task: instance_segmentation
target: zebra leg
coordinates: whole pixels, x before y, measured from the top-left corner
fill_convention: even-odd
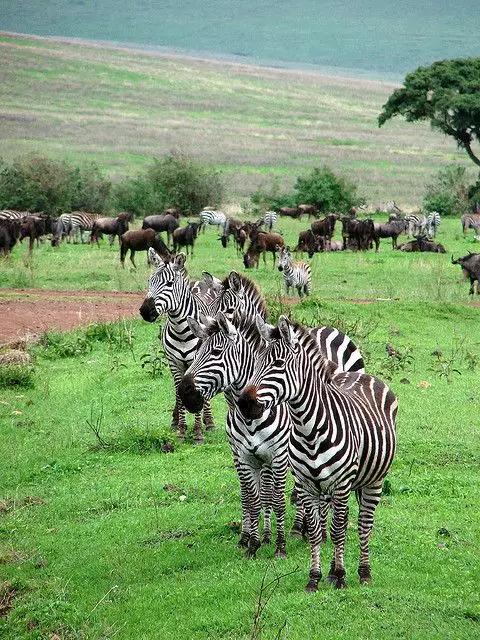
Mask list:
[[[276,519],[276,533],[275,558],[286,558],[285,518],[285,488],[288,465],[286,460],[280,465],[274,467],[274,480],[273,503],[273,507]]]
[[[300,491],[300,498],[306,515],[311,557],[310,565],[309,580],[305,588],[307,592],[313,593],[317,591],[319,582],[322,576],[321,572],[320,557],[321,534],[320,521],[318,515],[318,497]]]
[[[194,444],[204,444],[204,437],[202,429],[202,416],[201,412],[195,414],[194,429]],[[183,404],[182,407],[183,409]]]
[[[260,470],[251,467],[240,461],[239,462],[239,471],[242,479],[245,483],[247,488],[248,494],[250,521],[250,535],[247,553],[247,557],[254,558],[260,545],[259,530],[259,520],[261,508],[260,491]]]
[[[290,502],[295,505],[296,511],[293,525],[290,534],[295,537],[303,537],[305,516],[303,508],[298,494],[298,490],[296,484],[292,491],[290,498]]]
[[[331,536],[334,546],[334,557],[332,561],[328,578],[336,588],[342,588],[346,586],[345,578],[346,574],[344,564],[344,555],[348,517],[348,503],[349,491],[345,493],[335,495],[333,499],[333,515],[331,527]]]
[[[326,543],[327,539],[328,515],[329,510],[331,502],[329,496],[322,496],[320,500],[320,515],[321,537],[322,543]]]
[[[251,529],[250,518],[250,499],[248,486],[243,477],[240,470],[240,466],[236,454],[234,454],[234,462],[240,482],[240,493],[242,512],[242,519],[241,534],[238,543],[238,547],[248,549]]]
[[[210,401],[206,400],[204,403],[203,412],[203,423],[206,430],[213,430],[215,427],[214,421],[211,408]]]
[[[364,487],[356,492],[359,508],[358,531],[360,542],[360,558],[358,570],[359,579],[362,585],[371,581],[371,572],[369,554],[369,540],[372,530],[375,510],[380,500],[382,489],[382,484],[371,487]]]
[[[271,467],[266,466],[261,469],[260,495],[264,516],[264,528],[263,532],[262,543],[267,544],[271,543],[272,532],[271,513],[272,515],[274,484],[273,473]]]

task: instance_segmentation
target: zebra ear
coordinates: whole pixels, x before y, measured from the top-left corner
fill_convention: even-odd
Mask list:
[[[290,322],[286,316],[282,315],[279,319],[278,324],[278,328],[282,337],[289,345],[293,346],[298,343],[297,335],[296,337],[293,327]]]
[[[214,288],[218,288],[222,286],[222,284],[221,280],[217,278],[208,272],[204,271],[203,270],[202,275],[204,280],[208,287]]]
[[[263,339],[268,342],[271,340],[271,335],[274,328],[272,325],[267,324],[259,314],[257,314],[255,320],[258,332]]]
[[[195,318],[188,316],[187,321],[190,329],[195,336],[203,340],[209,335],[205,327],[200,324]]]
[[[214,324],[215,320],[213,317],[200,313],[199,315],[199,319],[202,325],[203,325],[208,328],[209,327]]]
[[[216,320],[218,323],[220,330],[231,340],[235,340],[237,336],[237,331],[235,327],[226,317],[222,312],[218,312],[216,316]]]
[[[186,258],[186,257],[184,253],[179,253],[174,257],[173,262],[173,269],[177,271],[179,271],[183,269],[185,264]]]
[[[243,294],[243,290],[244,288],[240,279],[240,278],[239,274],[235,271],[233,271],[229,274],[228,279],[229,285],[231,289],[235,291],[239,294]]]
[[[148,250],[148,260],[150,264],[158,268],[159,267],[164,265],[165,264],[163,260],[151,246]]]

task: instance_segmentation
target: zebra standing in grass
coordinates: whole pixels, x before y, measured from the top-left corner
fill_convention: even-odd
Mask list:
[[[260,510],[264,508],[264,543],[271,540],[271,512],[273,507],[277,522],[276,557],[285,557],[285,531],[284,527],[285,507],[285,485],[288,466],[288,456],[287,447],[291,424],[288,408],[284,404],[267,410],[253,419],[245,419],[239,409],[238,402],[242,389],[253,374],[256,358],[263,342],[253,317],[239,316],[232,323],[220,311],[215,318],[203,318],[201,323],[193,317],[188,319],[191,330],[203,342],[179,386],[179,394],[187,409],[194,413],[201,410],[203,403],[219,393],[224,392],[229,409],[227,417],[227,433],[240,483],[242,510],[242,529],[239,545],[246,548],[248,556],[254,556],[260,544],[259,525]],[[363,372],[363,362],[360,352],[347,336],[331,328],[323,327],[301,335],[312,336],[324,354],[332,358],[338,368],[343,371],[347,367]],[[303,511],[301,507],[297,512],[293,531],[301,533],[303,526]],[[322,519],[326,521],[326,510],[323,508]]]
[[[184,266],[185,262],[185,254],[179,254],[170,262],[165,262],[151,247],[148,251],[149,262],[157,268],[149,279],[148,293],[140,308],[140,313],[146,321],[154,322],[160,314],[167,314],[167,319],[162,336],[164,349],[174,381],[176,397],[172,426],[177,429],[179,438],[184,439],[186,435],[185,409],[178,395],[178,386],[183,376],[193,360],[199,343],[198,339],[191,331],[187,321],[187,317],[199,319],[201,314],[208,315],[209,308],[207,303],[192,292],[190,283],[185,276]],[[194,427],[194,441],[201,444],[203,440],[201,413],[196,412]],[[203,414],[204,425],[207,430],[214,427],[213,419],[209,403],[205,403]]]
[[[227,219],[225,213],[215,210],[205,209],[200,212],[199,217],[204,230],[208,224],[209,225],[217,226],[223,232],[225,228]]]
[[[468,229],[474,229],[475,234],[480,232],[480,213],[470,213],[468,214],[464,214],[461,218],[462,227],[463,235],[465,236]]]
[[[338,589],[345,586],[344,554],[348,519],[348,502],[351,491],[356,492],[359,509],[358,529],[360,540],[360,559],[358,573],[362,584],[371,581],[369,542],[376,507],[380,500],[383,482],[393,460],[396,444],[395,422],[397,410],[397,399],[385,383],[367,374],[334,372],[334,365],[326,360],[313,339],[305,335],[299,338],[297,329],[282,315],[277,326],[271,331],[260,318],[256,324],[269,345],[257,356],[254,374],[239,399],[239,407],[246,419],[254,419],[272,407],[284,402],[288,402],[292,423],[289,442],[289,457],[299,496],[307,517],[308,533],[311,549],[311,563],[307,591],[316,591],[321,577],[320,558],[321,527],[318,514],[319,502],[324,494],[331,495],[333,507],[331,535],[334,546],[334,556],[328,578]]]
[[[267,231],[272,231],[273,228],[276,223],[278,218],[278,214],[274,211],[266,211],[263,218],[263,222],[265,226],[265,228],[269,230]]]
[[[93,227],[94,222],[102,216],[102,214],[87,213],[80,211],[76,211],[74,212],[61,214],[58,219],[57,224],[59,232],[55,232],[54,237],[56,240],[55,244],[58,244],[63,235],[67,235],[67,239],[78,239],[79,235],[81,243],[84,243],[83,235],[85,231],[91,232]]]
[[[416,236],[424,234],[427,224],[427,218],[422,212],[418,212],[408,214],[405,218],[406,224],[407,222],[408,236]]]
[[[21,221],[25,218],[34,214],[27,211],[0,210],[0,219],[12,221],[14,220]]]
[[[435,238],[439,227],[441,223],[441,217],[439,212],[435,211],[428,213],[427,217],[427,221],[426,228],[428,236]]]
[[[279,252],[278,269],[283,275],[287,295],[289,295],[290,288],[296,288],[299,296],[309,295],[311,291],[311,266],[305,262],[294,262],[289,247],[278,248]]]

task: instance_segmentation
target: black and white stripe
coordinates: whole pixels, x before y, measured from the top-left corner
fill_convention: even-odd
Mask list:
[[[421,212],[417,212],[408,214],[405,218],[407,224],[408,234],[410,236],[416,236],[425,233],[426,228],[427,224],[427,219],[425,215]]]
[[[278,219],[278,214],[274,211],[266,211],[263,217],[263,220],[265,228],[269,231],[271,231],[275,225]]]
[[[366,374],[335,372],[333,365],[326,360],[313,339],[303,330],[303,337],[298,335],[299,328],[292,325],[285,316],[281,316],[277,327],[272,330],[258,319],[259,330],[268,342],[267,347],[257,356],[254,374],[239,399],[238,405],[246,419],[251,419],[284,402],[288,403],[292,424],[288,446],[290,463],[294,475],[299,496],[306,514],[311,553],[310,575],[306,590],[315,591],[321,576],[320,559],[321,525],[319,507],[325,494],[331,496],[333,507],[331,535],[334,546],[334,557],[331,565],[329,577],[336,587],[345,586],[344,554],[348,516],[348,500],[351,492],[355,490],[359,506],[358,526],[360,541],[359,577],[361,582],[370,582],[369,538],[372,528],[375,509],[380,499],[383,481],[393,460],[396,444],[395,423],[397,404],[395,396],[382,381]]]
[[[465,214],[461,217],[462,229],[464,236],[469,229],[473,229],[475,233],[480,232],[480,213],[468,213],[470,214]]]
[[[287,295],[289,296],[290,288],[296,289],[299,296],[309,295],[311,291],[311,269],[310,265],[302,261],[294,261],[291,255],[289,247],[282,247],[279,252],[278,265],[278,270],[282,272]]]
[[[206,209],[201,211],[199,215],[200,220],[204,228],[208,225],[218,226],[223,230],[225,227],[227,218],[224,212],[214,210]]]
[[[16,220],[21,221],[28,216],[32,215],[29,211],[2,210],[0,212],[0,219],[11,221]]]
[[[59,230],[62,229],[61,234],[67,233],[67,238],[70,239],[78,240],[78,235],[82,244],[84,241],[83,232],[91,232],[93,227],[94,222],[102,216],[102,214],[88,213],[78,211],[66,213],[60,215],[57,222]]]
[[[428,212],[427,219],[426,230],[429,237],[435,238],[441,223],[441,218],[440,213],[436,211]]]

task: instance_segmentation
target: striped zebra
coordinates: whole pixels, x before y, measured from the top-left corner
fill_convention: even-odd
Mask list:
[[[439,227],[441,223],[441,217],[439,212],[433,211],[428,213],[427,218],[426,228],[428,236],[435,238]]]
[[[61,214],[57,221],[58,235],[56,230],[54,234],[55,244],[52,239],[52,244],[57,245],[64,235],[67,235],[67,239],[78,239],[79,235],[81,243],[84,243],[83,233],[86,231],[91,232],[93,227],[94,222],[102,216],[102,214],[88,213],[80,211],[73,211],[75,212]]]
[[[420,212],[411,213],[405,216],[405,221],[407,224],[408,236],[417,236],[425,233],[425,231],[427,224],[427,217],[422,213]]]
[[[269,542],[271,538],[271,511],[275,513],[277,525],[275,557],[285,557],[285,485],[288,468],[288,442],[291,425],[288,407],[284,404],[270,408],[254,419],[245,419],[239,409],[238,402],[242,389],[253,374],[257,355],[263,342],[253,318],[243,316],[231,323],[220,311],[214,319],[203,319],[203,324],[194,318],[188,318],[191,331],[203,342],[179,386],[179,393],[187,409],[194,413],[200,411],[203,403],[219,393],[224,392],[229,409],[227,417],[227,433],[240,483],[242,511],[242,529],[239,545],[247,548],[247,556],[254,556],[260,544],[259,525],[260,510],[264,509],[264,527],[263,542]],[[347,336],[331,328],[322,327],[307,333],[299,332],[299,339],[311,336],[325,355],[331,357],[340,370],[350,367],[354,370],[363,371],[363,362],[360,352]],[[303,509],[299,508],[297,513],[293,530],[301,533],[303,526]],[[326,522],[326,508],[321,515]]]
[[[461,217],[462,229],[464,237],[469,229],[474,229],[475,234],[476,233],[480,232],[480,213],[469,213],[465,214]]]
[[[274,211],[266,211],[263,217],[263,221],[265,228],[269,230],[267,231],[272,231],[272,230],[278,219],[278,214]]]
[[[178,437],[184,440],[186,433],[185,408],[178,394],[178,386],[184,374],[194,359],[199,340],[191,331],[186,317],[199,319],[201,314],[206,315],[210,309],[204,300],[193,293],[184,272],[185,254],[179,253],[171,262],[165,262],[151,247],[148,251],[149,262],[155,267],[154,273],[150,276],[147,295],[140,308],[140,313],[144,320],[153,322],[162,314],[166,314],[167,318],[162,335],[163,346],[174,381],[176,399],[172,417],[172,427],[178,429]],[[204,440],[201,414],[196,412],[194,427],[194,441],[201,444]],[[203,414],[204,425],[207,430],[215,427],[209,403],[205,403]]]
[[[310,265],[303,261],[297,262],[293,261],[290,251],[290,247],[279,248],[278,270],[283,273],[283,277],[287,294],[289,296],[290,288],[294,288],[297,290],[299,297],[310,294],[311,290],[311,269]]]
[[[11,221],[16,220],[21,221],[25,218],[34,214],[27,211],[0,210],[0,219]]]
[[[319,504],[324,494],[331,495],[333,507],[331,537],[334,544],[334,557],[330,568],[329,579],[338,589],[345,586],[344,554],[348,519],[348,502],[351,492],[355,490],[359,507],[358,529],[360,540],[360,559],[358,572],[361,584],[371,581],[369,545],[375,510],[380,500],[383,482],[394,457],[396,442],[395,423],[397,408],[396,398],[387,385],[380,380],[365,374],[335,372],[333,364],[326,360],[313,339],[305,335],[299,338],[298,327],[294,327],[285,316],[281,316],[277,326],[272,331],[261,319],[257,319],[258,328],[267,342],[266,348],[257,356],[254,374],[240,396],[238,406],[246,419],[256,419],[271,407],[288,402],[292,423],[288,447],[290,463],[301,502],[306,513],[311,554],[310,571],[306,591],[315,592],[321,578],[320,557],[321,525],[318,513]]]
[[[199,217],[204,230],[207,225],[211,225],[219,227],[223,231],[225,227],[227,219],[226,215],[222,212],[217,210],[205,209],[200,212]]]

